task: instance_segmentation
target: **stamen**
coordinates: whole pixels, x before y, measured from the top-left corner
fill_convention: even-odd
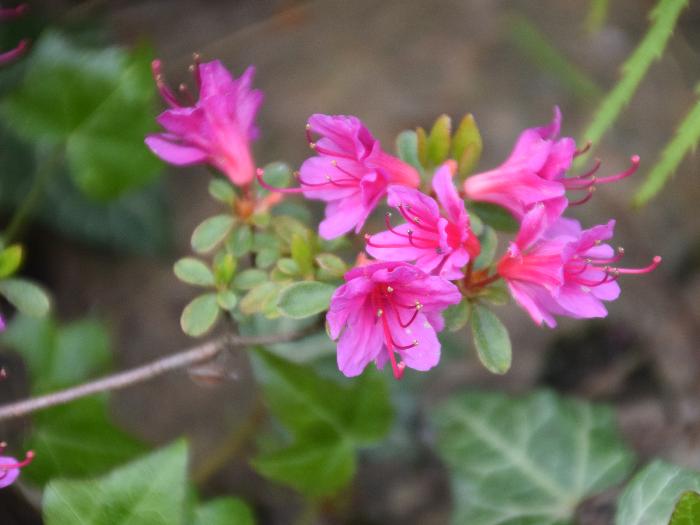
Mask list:
[[[264,170],[259,167],[256,171],[256,178],[259,184],[264,188],[270,191],[283,193],[290,194],[295,194],[302,193],[309,190],[305,188],[277,188],[270,185],[264,181]]]
[[[179,91],[182,96],[191,104],[189,105],[194,105],[196,104],[196,100],[188,88],[183,82],[179,86]]]
[[[617,267],[610,269],[619,274],[645,274],[650,272],[654,270],[662,262],[662,258],[658,255],[653,258],[651,263],[647,266],[642,268],[617,268]]]
[[[624,171],[614,175],[598,179],[597,183],[605,184],[623,179],[630,176],[636,172],[639,166],[640,162],[640,157],[637,155],[633,155],[630,159],[631,164],[629,168]]]
[[[159,59],[154,59],[151,64],[152,73],[155,80],[158,91],[165,102],[173,108],[178,108],[182,107],[174,93],[166,84],[164,76],[161,71],[162,63]]]
[[[14,7],[8,8],[0,8],[0,21],[5,21],[13,19],[18,17],[24,14],[28,10],[29,6],[25,3]]]
[[[11,464],[0,464],[0,475],[6,474],[1,471],[7,471],[13,469],[23,468],[31,463],[35,456],[34,452],[30,450],[25,453],[25,459],[17,463]]]
[[[592,144],[593,143],[589,140],[582,148],[577,148],[574,153],[574,157],[577,157],[585,153],[591,148]]]
[[[201,73],[200,69],[201,59],[200,54],[195,52],[193,55],[193,63],[190,69],[193,75],[198,91],[201,90]]]
[[[18,58],[24,54],[28,47],[29,43],[29,39],[22,39],[19,43],[15,48],[0,54],[0,64],[4,64],[12,61]]]
[[[587,195],[583,198],[577,201],[570,202],[569,205],[573,206],[585,204],[587,202],[591,199],[596,188],[594,185],[592,185],[588,187],[588,191]]]

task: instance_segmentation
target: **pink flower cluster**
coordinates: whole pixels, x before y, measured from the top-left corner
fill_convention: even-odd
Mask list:
[[[352,231],[359,234],[372,211],[385,200],[404,221],[392,226],[391,213],[386,213],[386,231],[365,236],[367,253],[376,259],[349,271],[332,298],[327,318],[331,336],[338,341],[338,367],[347,376],[359,375],[371,361],[381,368],[390,361],[395,377],[401,377],[406,367],[427,371],[438,363],[441,349],[436,333],[443,329],[442,310],[497,280],[504,279],[515,301],[540,325],[556,326],[555,315],[577,318],[606,317],[605,301],[615,300],[621,291],[616,281],[619,275],[651,272],[660,262],[659,256],[645,269],[628,269],[615,266],[621,255],[604,242],[612,238],[614,221],[588,229],[561,214],[571,205],[583,204],[592,196],[597,184],[613,182],[633,174],[640,160],[633,155],[630,169],[612,176],[596,178],[599,162],[587,174],[568,176],[575,157],[582,153],[571,137],[559,137],[562,115],[557,107],[550,125],[523,130],[507,160],[497,168],[468,177],[460,195],[454,183],[457,163],[450,159],[437,168],[432,178],[432,196],[419,191],[420,177],[415,168],[384,151],[376,138],[356,116],[314,114],[307,120],[306,137],[315,154],[300,165],[297,188],[275,188],[266,183],[263,170],[255,168],[249,143],[258,135],[253,121],[262,101],[261,93],[251,88],[253,69],[249,68],[240,79],[233,79],[218,61],[192,66],[200,95],[197,101],[183,88],[189,104],[183,105],[163,83],[157,60],[153,66],[160,92],[171,108],[157,118],[166,131],[146,138],[147,145],[163,159],[177,165],[203,163],[214,166],[245,191],[256,174],[260,186],[279,193],[297,194],[326,203],[325,218],[319,225],[319,235],[330,240]],[[496,204],[511,213],[520,223],[520,231],[495,266],[495,274],[477,277],[472,268],[482,246],[472,230],[465,200]],[[584,192],[571,202],[566,192]]]

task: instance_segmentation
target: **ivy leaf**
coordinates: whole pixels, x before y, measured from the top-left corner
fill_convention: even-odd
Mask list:
[[[304,281],[291,284],[283,289],[279,296],[277,307],[281,314],[294,319],[302,319],[322,312],[328,309],[331,297],[335,291],[336,287],[332,285],[324,283],[311,281]]]
[[[195,510],[194,525],[254,525],[255,523],[252,512],[246,503],[237,498],[224,497],[215,499],[199,505]]]
[[[22,313],[30,316],[39,317],[45,316],[48,312],[50,307],[50,301],[45,291],[37,285],[27,280],[18,278],[9,278],[0,281],[0,293]]]
[[[648,465],[631,480],[620,497],[615,520],[615,525],[668,525],[675,506],[683,494],[689,491],[700,492],[700,472],[695,471],[657,460]]]
[[[511,343],[507,329],[498,318],[491,311],[476,303],[471,314],[471,326],[474,343],[480,360],[485,367],[493,373],[500,374],[506,373],[510,369],[512,358]]]
[[[184,525],[187,460],[187,445],[181,441],[124,466],[101,478],[81,481],[67,480],[51,480],[44,493],[43,504],[43,515],[46,525],[72,525],[79,523],[94,525]]]
[[[25,447],[35,451],[35,458],[23,471],[23,475],[35,483],[42,485],[59,476],[80,477],[90,475],[99,475],[147,451],[146,446],[113,425],[108,418],[106,396],[95,396],[82,399],[63,406],[55,407],[36,414],[32,431]]]
[[[683,494],[680,499],[679,499],[674,511],[669,525],[692,525],[700,523],[700,493],[690,491]]]
[[[220,311],[216,293],[208,293],[199,296],[192,300],[183,310],[180,321],[181,327],[184,333],[193,337],[199,337],[207,333],[214,325],[218,319]]]
[[[151,52],[146,49],[139,49],[130,54],[120,49],[112,48],[98,50],[78,47],[57,32],[47,32],[39,40],[33,50],[23,86],[9,97],[2,109],[14,129],[32,141],[48,141],[65,145],[67,162],[72,179],[84,193],[94,199],[107,200],[114,198],[126,191],[143,185],[155,178],[161,170],[162,163],[143,146],[144,135],[154,130],[153,105],[155,92],[150,71]]]
[[[614,415],[609,408],[559,397],[549,392],[541,392],[520,398],[493,393],[472,393],[455,396],[439,407],[434,416],[438,434],[438,450],[450,470],[455,508],[452,520],[453,524],[490,525],[497,523],[524,523],[542,525],[561,525],[571,522],[577,506],[585,499],[618,483],[626,477],[632,468],[633,458],[617,434]],[[632,521],[621,521],[618,525],[633,525]]]

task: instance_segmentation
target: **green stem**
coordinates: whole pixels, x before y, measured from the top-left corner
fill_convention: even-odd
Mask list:
[[[9,244],[19,236],[38,203],[40,202],[42,194],[50,175],[54,170],[61,155],[59,148],[54,148],[46,153],[39,162],[29,191],[15,212],[2,236],[5,243]]]

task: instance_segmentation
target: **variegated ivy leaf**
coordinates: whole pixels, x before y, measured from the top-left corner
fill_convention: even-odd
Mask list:
[[[451,473],[454,507],[452,523],[462,525],[503,525],[507,524],[556,525],[570,524],[576,508],[583,500],[620,482],[626,477],[632,466],[632,455],[618,437],[613,412],[605,407],[559,397],[550,392],[540,392],[516,399],[502,394],[470,393],[452,398],[439,409],[434,418],[438,431],[438,449]]]

